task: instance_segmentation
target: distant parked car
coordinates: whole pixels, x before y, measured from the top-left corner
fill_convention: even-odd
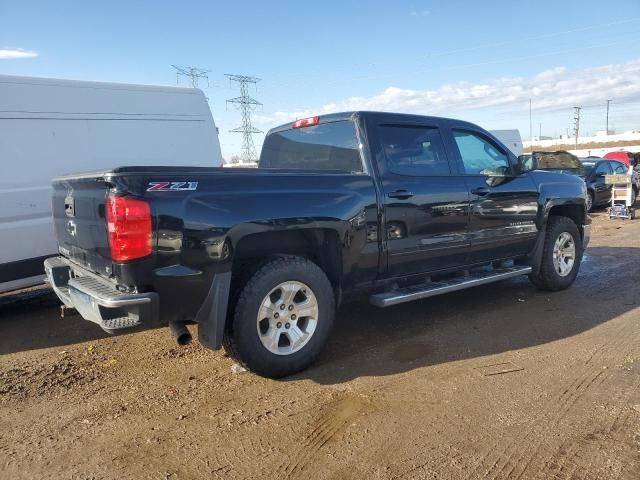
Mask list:
[[[604,155],[603,158],[609,160],[616,160],[621,162],[628,166],[631,166],[631,161],[633,157],[632,153],[625,151],[613,151],[615,152],[610,152]]]
[[[590,211],[593,207],[609,204],[611,197],[611,185],[605,184],[605,175],[616,174],[626,174],[629,170],[629,166],[620,161],[601,158],[590,157],[585,159],[581,159],[584,170],[584,177],[588,193],[587,207]],[[640,185],[640,178],[637,172],[634,171],[632,175],[633,190],[632,195],[632,203],[635,203]]]
[[[578,157],[566,151],[559,151],[543,152],[538,151],[528,154],[524,154],[519,157],[519,162],[532,170],[539,170],[552,171],[558,173],[565,173],[579,176],[584,178],[584,169]]]

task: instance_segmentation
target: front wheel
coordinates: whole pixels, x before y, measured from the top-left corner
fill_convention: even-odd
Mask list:
[[[588,212],[592,210],[594,203],[594,194],[590,191],[589,190],[587,194],[586,205],[586,209]]]
[[[293,374],[306,368],[316,359],[329,337],[335,315],[335,302],[333,289],[326,275],[315,263],[297,256],[281,256],[267,263],[256,272],[245,285],[235,307],[235,312],[224,342],[225,350],[240,363],[259,375],[271,378],[277,378]]]
[[[582,257],[582,240],[577,226],[569,217],[551,216],[548,222],[539,273],[528,276],[532,283],[537,287],[544,290],[555,291],[566,289],[574,282],[578,272]]]

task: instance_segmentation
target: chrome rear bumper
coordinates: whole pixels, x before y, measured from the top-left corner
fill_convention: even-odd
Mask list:
[[[144,323],[151,325],[157,323],[158,317],[158,295],[154,292],[129,294],[119,291],[114,284],[85,269],[63,257],[59,256],[46,259],[44,264],[47,281],[61,301],[67,306],[76,309],[84,319],[97,323],[107,332],[114,333],[118,330],[136,327]]]

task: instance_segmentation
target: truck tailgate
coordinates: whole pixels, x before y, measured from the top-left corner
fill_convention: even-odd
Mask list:
[[[106,199],[109,189],[109,185],[103,177],[66,177],[53,183],[52,211],[54,219],[54,224],[60,253],[90,270],[103,275],[110,276],[112,262],[108,237],[105,210]]]

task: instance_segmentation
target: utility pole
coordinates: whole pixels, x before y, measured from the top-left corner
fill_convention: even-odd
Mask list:
[[[543,123],[539,122],[539,139],[541,139],[541,128],[542,124]]]
[[[607,101],[606,99],[606,135],[609,135],[609,109],[611,101],[609,98]]]
[[[191,81],[191,86],[194,88],[198,88],[200,79],[206,79],[207,83],[207,86],[209,86],[208,74],[211,70],[206,70],[194,67],[189,67],[173,65],[172,66],[176,71],[176,83],[179,84],[179,80],[181,76],[188,77]]]
[[[261,79],[244,75],[225,74],[231,81],[238,82],[240,89],[240,96],[227,100],[227,103],[233,103],[240,110],[242,118],[242,122],[241,126],[229,131],[242,134],[242,138],[241,157],[243,162],[251,162],[257,160],[257,156],[252,134],[257,133],[264,133],[251,125],[251,112],[258,106],[263,105],[249,95],[249,84],[255,85]]]
[[[532,100],[530,97],[529,102],[529,111],[530,129],[530,135],[529,137],[531,142],[533,140],[532,119]]]
[[[577,106],[574,107],[574,125],[575,145],[575,146],[577,150],[580,125],[580,115],[581,107]]]

